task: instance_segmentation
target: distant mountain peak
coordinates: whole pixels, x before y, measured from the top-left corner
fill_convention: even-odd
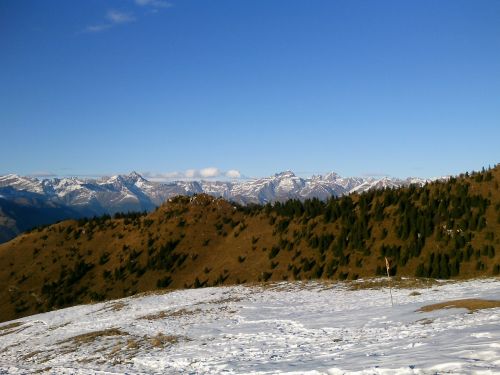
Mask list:
[[[143,176],[138,173],[139,172],[133,171],[131,173],[125,176],[124,177],[125,180],[132,183],[137,183],[139,182],[143,183],[148,181],[142,177]]]
[[[411,183],[424,184],[429,180],[414,179],[397,179],[386,177],[381,178],[343,177],[334,172],[308,178],[298,177],[292,170],[286,170],[268,177],[244,181],[181,181],[166,183],[150,182],[137,172],[96,179],[58,178],[41,180],[14,175],[0,176],[0,188],[10,187],[19,192],[23,191],[40,194],[48,201],[69,206],[78,210],[93,214],[112,213],[119,211],[137,211],[150,210],[176,195],[191,195],[205,193],[237,202],[241,204],[283,201],[290,199],[303,199],[317,198],[325,200],[333,196],[340,196],[354,192],[361,192],[373,189],[405,186]]]
[[[129,173],[128,177],[130,178],[141,179],[145,179],[142,176],[142,175],[135,171],[131,171],[133,172]]]
[[[290,170],[286,170],[275,174],[274,176],[280,178],[289,178],[296,177],[295,173],[294,172]]]
[[[330,172],[326,174],[322,176],[321,176],[323,180],[333,181],[341,177],[340,176],[340,175],[335,172]]]

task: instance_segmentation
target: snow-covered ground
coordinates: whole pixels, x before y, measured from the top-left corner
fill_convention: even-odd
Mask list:
[[[210,288],[145,295],[109,302],[75,307],[38,315],[0,324],[0,374],[20,373],[95,374],[125,373],[132,374],[231,374],[236,373],[269,374],[282,373],[305,374],[341,374],[348,373],[373,374],[500,373],[500,308],[480,310],[470,313],[464,309],[444,309],[425,313],[415,311],[425,305],[450,300],[468,298],[500,299],[500,279],[486,279],[463,282],[440,282],[431,286],[393,289],[394,307],[390,304],[389,290],[385,288],[366,289],[367,282],[335,283],[280,283],[267,286],[245,286]]]

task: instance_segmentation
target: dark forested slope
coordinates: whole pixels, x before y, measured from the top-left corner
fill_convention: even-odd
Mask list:
[[[462,278],[500,274],[500,167],[492,169],[418,187],[375,191],[333,199],[323,202],[315,199],[302,202],[296,200],[264,206],[252,205],[244,207],[205,195],[174,198],[150,214],[129,214],[62,222],[24,234],[0,246],[0,321],[74,304],[126,296],[159,288],[186,288],[249,282],[322,278],[343,280],[382,275],[385,271],[384,256],[391,260],[393,275],[441,278]]]

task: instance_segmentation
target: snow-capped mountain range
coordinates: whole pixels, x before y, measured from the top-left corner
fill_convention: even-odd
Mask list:
[[[164,183],[148,181],[135,171],[129,174],[97,179],[65,178],[43,179],[13,175],[0,176],[0,197],[8,200],[28,195],[66,206],[86,214],[97,214],[136,210],[150,210],[161,204],[169,198],[178,195],[189,195],[205,193],[243,204],[283,201],[294,198],[302,200],[315,197],[324,200],[332,196],[340,196],[354,192],[361,192],[373,189],[400,187],[412,184],[422,185],[431,180],[415,178],[399,179],[386,177],[379,179],[374,178],[342,177],[335,173],[302,178],[287,170],[269,177],[242,181],[179,181]]]

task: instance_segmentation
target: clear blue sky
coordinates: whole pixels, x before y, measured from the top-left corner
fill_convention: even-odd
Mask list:
[[[246,176],[265,176],[288,168],[305,175],[333,170],[345,176],[380,174],[427,177],[457,173],[500,162],[500,1],[422,0],[415,1],[245,0],[123,0],[47,1],[3,0],[0,4],[0,173],[78,175],[123,173],[135,170],[154,174],[214,167],[220,171],[237,170]]]

